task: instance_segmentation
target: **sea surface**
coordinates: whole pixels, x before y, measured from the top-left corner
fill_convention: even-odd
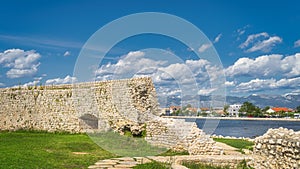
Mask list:
[[[196,120],[197,126],[201,129],[203,129],[206,133],[211,134],[226,136],[239,137],[245,137],[254,138],[258,136],[260,136],[267,132],[268,129],[273,128],[277,128],[282,127],[290,129],[292,129],[295,131],[299,131],[300,129],[300,121],[296,121],[268,120],[232,120],[224,119],[218,120],[212,119],[186,119],[186,121],[194,121]]]

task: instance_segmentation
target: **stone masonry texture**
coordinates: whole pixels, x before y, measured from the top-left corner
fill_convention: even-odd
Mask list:
[[[70,85],[41,86],[6,88],[0,89],[0,130],[17,130],[24,129],[43,130],[52,132],[55,131],[65,131],[73,133],[85,132],[89,130],[103,130],[109,128],[116,130],[123,128],[125,124],[130,126],[137,125],[146,121],[150,113],[154,115],[158,112],[158,106],[155,89],[153,84],[151,78],[145,77],[143,78],[137,78],[122,80],[117,80],[98,82],[79,83]]]

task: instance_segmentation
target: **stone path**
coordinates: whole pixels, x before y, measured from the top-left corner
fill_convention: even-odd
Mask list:
[[[221,147],[224,151],[224,155],[192,155],[170,156],[158,156],[136,157],[126,157],[116,158],[101,160],[97,162],[93,165],[88,167],[90,169],[127,169],[132,168],[137,165],[140,164],[148,163],[152,161],[156,161],[158,162],[171,164],[171,168],[174,169],[187,169],[187,167],[181,165],[182,160],[183,161],[195,161],[207,163],[212,163],[225,164],[229,163],[233,164],[243,160],[246,159],[250,160],[254,158],[254,156],[250,155],[243,155],[239,152],[236,151],[237,149],[228,145],[224,144],[225,143],[216,142],[216,147]]]
[[[194,161],[206,163],[223,164],[235,164],[245,159],[250,160],[254,158],[254,156],[245,155],[241,155],[235,154],[237,155],[193,155],[171,156],[159,156],[137,157],[126,157],[116,158],[101,160],[97,162],[93,165],[88,167],[90,169],[128,169],[132,168],[137,165],[140,164],[148,163],[152,161],[155,161],[163,163],[167,163],[171,164],[171,168],[174,169],[188,169],[180,164],[183,161]]]
[[[116,158],[101,160],[97,162],[93,165],[88,167],[90,169],[127,169],[132,168],[137,165],[151,162],[152,161],[148,158],[144,157],[123,157],[119,158]]]

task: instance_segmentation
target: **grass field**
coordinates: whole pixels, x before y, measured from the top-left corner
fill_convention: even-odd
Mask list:
[[[218,138],[214,138],[214,141],[220,142],[224,143],[228,145],[236,148],[240,150],[239,151],[243,152],[242,149],[246,149],[253,150],[253,147],[254,143],[246,140],[240,139],[232,139]]]
[[[13,169],[24,168],[58,168],[56,169],[65,168],[86,168],[99,160],[115,157],[125,152],[130,156],[135,155],[146,155],[142,152],[147,152],[154,155],[157,154],[166,156],[179,155],[186,155],[188,152],[183,152],[179,153],[151,146],[147,144],[142,140],[116,135],[112,133],[107,133],[100,136],[98,135],[90,136],[94,139],[96,139],[97,144],[94,143],[88,135],[84,134],[52,133],[32,131],[18,131],[14,132],[0,132],[0,168],[3,169],[9,168]],[[251,147],[254,143],[243,140],[229,139],[214,139],[239,149],[243,149]],[[137,168],[169,168],[168,165],[155,162],[150,163],[137,166]],[[104,150],[98,145],[103,145],[103,147],[113,146],[110,148],[117,151],[108,151]],[[109,153],[111,152],[116,154]]]
[[[15,132],[0,132],[0,169],[12,168],[10,169],[26,168],[86,168],[90,165],[101,159],[114,157],[116,156],[102,149],[93,142],[87,135],[83,134],[57,134],[41,132],[36,132],[19,131]]]
[[[167,149],[161,147],[153,146],[146,142],[144,138],[140,138],[128,136],[122,136],[118,133],[110,132],[105,132],[103,133],[89,134],[89,135],[93,140],[96,143],[103,148],[113,153],[121,156],[134,157],[153,156],[167,151]]]

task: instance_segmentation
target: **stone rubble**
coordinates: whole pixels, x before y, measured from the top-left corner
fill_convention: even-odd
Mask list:
[[[183,119],[158,118],[157,118],[152,121],[148,122],[146,127],[147,135],[146,140],[153,145],[161,146],[173,149],[175,151],[187,151],[191,155],[202,155],[207,154],[214,155],[218,155],[222,153],[222,149],[216,146],[215,147],[215,142],[210,136],[205,134],[202,130],[198,128],[195,122],[187,122]]]
[[[270,129],[262,136],[256,138],[255,141],[254,154],[259,156],[259,158],[252,162],[254,167],[254,168],[269,169],[276,169],[280,168],[291,169],[296,169],[300,168],[300,131],[296,132],[289,130],[285,128],[279,128],[277,129]]]

